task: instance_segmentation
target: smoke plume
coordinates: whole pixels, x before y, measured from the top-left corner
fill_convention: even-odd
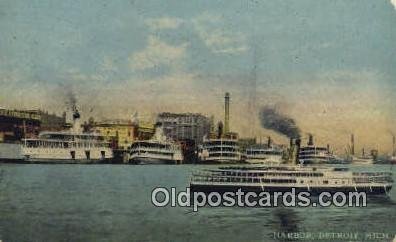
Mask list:
[[[259,116],[262,127],[268,129],[273,130],[290,138],[300,138],[300,131],[295,122],[292,118],[288,117],[287,116],[280,113],[274,108],[266,106],[261,109]]]
[[[77,103],[77,99],[75,94],[73,90],[70,86],[65,86],[64,89],[65,87],[66,103],[67,107],[73,110],[76,108]]]

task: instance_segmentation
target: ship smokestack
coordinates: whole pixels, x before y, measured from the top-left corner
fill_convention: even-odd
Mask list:
[[[330,153],[330,144],[327,144],[327,152]]]
[[[309,134],[308,146],[313,146],[314,144],[313,139],[313,135],[311,134]]]
[[[354,134],[351,134],[351,155],[355,155],[355,145]]]
[[[393,141],[392,154],[395,158],[396,154],[396,152],[395,148],[396,144],[396,138],[394,134],[393,136]]]
[[[217,128],[218,133],[217,134],[217,138],[219,139],[223,137],[223,123],[220,121],[218,124],[218,130]]]
[[[75,105],[73,108],[73,116],[72,114],[73,118],[74,122],[75,120],[80,118],[80,116],[79,112],[76,107]]]
[[[296,139],[295,142],[294,161],[297,166],[300,162],[299,159],[299,155],[301,143],[301,140],[300,139]]]
[[[267,144],[268,148],[272,147],[272,141],[270,136],[268,136],[268,143]]]
[[[296,165],[300,164],[299,158],[299,154],[301,145],[301,139],[290,139],[289,158],[289,162]]]
[[[230,95],[227,91],[225,94],[225,113],[224,128],[224,132],[227,133],[230,131],[229,122],[229,113],[230,99]]]

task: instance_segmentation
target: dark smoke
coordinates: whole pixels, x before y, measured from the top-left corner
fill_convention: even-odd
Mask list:
[[[64,86],[64,92],[66,100],[66,106],[71,110],[75,111],[77,107],[77,99],[75,94],[71,86]]]
[[[295,122],[292,118],[286,116],[278,112],[275,108],[269,107],[263,107],[260,112],[259,116],[262,127],[268,129],[273,130],[290,138],[291,138],[295,139],[300,138],[300,131]]]

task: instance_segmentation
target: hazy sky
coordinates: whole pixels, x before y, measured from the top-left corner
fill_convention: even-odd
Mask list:
[[[294,118],[305,135],[312,132],[320,144],[331,144],[341,151],[348,141],[350,133],[355,132],[358,147],[377,148],[387,152],[391,146],[391,132],[396,132],[396,12],[394,0],[364,0],[234,1],[190,1],[86,0],[82,1],[52,0],[0,0],[0,106],[11,108],[43,108],[60,113],[65,109],[66,90],[71,89],[75,92],[84,117],[94,116],[98,119],[114,117],[127,118],[137,110],[145,119],[160,111],[200,112],[223,119],[223,92],[231,92],[231,128],[244,136],[275,135],[261,128],[258,121],[258,110],[265,105],[274,105],[282,112]],[[277,135],[275,140],[286,141]]]

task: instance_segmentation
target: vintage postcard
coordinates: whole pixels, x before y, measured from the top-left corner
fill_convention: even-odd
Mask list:
[[[74,0],[0,0],[0,242],[42,242],[46,241],[117,242],[186,242],[357,241],[396,242],[396,193],[393,187],[396,176],[396,34],[396,0]]]

